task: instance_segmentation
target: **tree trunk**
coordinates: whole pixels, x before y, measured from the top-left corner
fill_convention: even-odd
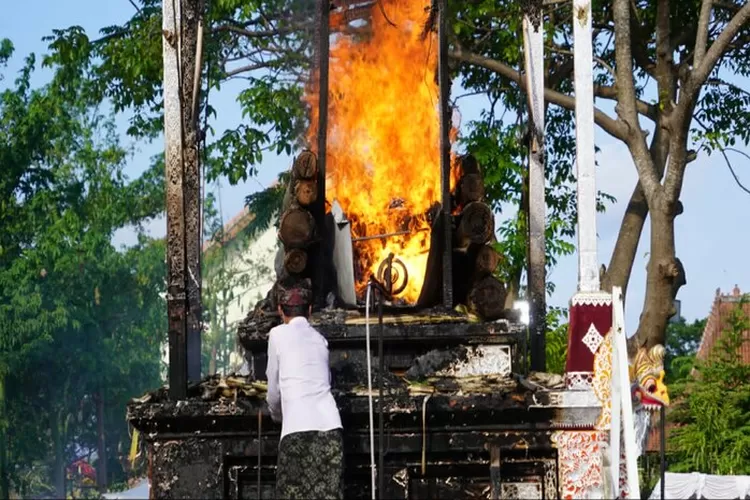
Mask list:
[[[65,462],[63,436],[60,427],[61,425],[59,412],[51,404],[50,421],[51,436],[53,443],[53,466],[52,475],[55,494],[56,498],[66,498],[65,483]]]
[[[626,209],[615,246],[607,269],[601,285],[603,290],[610,291],[614,285],[622,288],[624,297],[626,294],[642,232],[649,210],[645,194],[639,181],[634,189]],[[657,177],[661,180],[665,171],[670,136],[668,132],[658,125],[658,121],[650,149],[650,155],[657,172]]]
[[[105,433],[105,411],[103,395],[101,391],[95,396],[97,419],[97,433],[98,437],[97,450],[99,458],[97,469],[97,478],[98,488],[101,493],[106,491],[108,477],[107,470],[107,455]]]
[[[660,196],[658,206],[651,209],[651,251],[647,271],[647,284],[643,310],[636,333],[628,343],[628,350],[631,355],[642,345],[649,347],[658,344],[665,344],[665,334],[667,323],[673,308],[673,293],[675,280],[680,276],[680,267],[675,258],[674,217]]]

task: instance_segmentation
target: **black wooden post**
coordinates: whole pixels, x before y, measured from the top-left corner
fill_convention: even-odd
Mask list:
[[[200,378],[201,324],[201,293],[200,176],[196,108],[192,100],[198,98],[194,89],[198,32],[200,9],[198,0],[163,1],[164,120],[167,215],[167,301],[169,348],[169,379],[170,397],[174,399],[186,399],[188,381],[197,382]]]
[[[442,290],[443,306],[447,309],[452,309],[453,305],[452,241],[450,177],[451,166],[450,161],[450,144],[449,135],[452,119],[449,100],[450,94],[450,80],[448,64],[448,7],[447,0],[438,0],[438,66],[440,129],[440,155],[442,208],[444,219],[443,229],[442,282]]]

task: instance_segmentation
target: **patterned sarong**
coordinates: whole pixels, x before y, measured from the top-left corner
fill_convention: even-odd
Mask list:
[[[321,499],[343,500],[343,441],[341,429],[323,432],[315,431],[298,432],[286,435],[280,442],[276,480],[276,498],[285,500],[298,499],[302,500]]]

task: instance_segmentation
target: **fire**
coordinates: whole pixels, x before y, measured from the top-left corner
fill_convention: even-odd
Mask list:
[[[410,232],[405,235],[354,242],[359,293],[361,293],[370,275],[378,276],[378,267],[392,252],[408,270],[408,285],[398,297],[408,303],[416,303],[422,289],[430,245],[430,223],[426,214],[441,198],[439,134],[439,91],[435,76],[437,68],[437,36],[430,32],[423,40],[422,35],[431,0],[380,0],[381,7],[372,7],[371,35],[360,41],[343,35],[332,41],[330,52],[326,200],[337,200],[351,222],[353,239],[382,234]],[[308,137],[313,145],[317,132],[317,89],[310,89],[306,98],[312,109],[312,119]]]

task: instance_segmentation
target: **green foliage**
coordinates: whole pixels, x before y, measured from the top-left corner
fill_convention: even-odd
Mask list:
[[[123,417],[128,398],[159,383],[161,369],[160,352],[166,329],[165,302],[161,295],[165,287],[164,243],[141,238],[137,245],[121,252],[110,243],[116,229],[138,224],[163,211],[163,182],[153,169],[131,183],[122,172],[129,153],[120,146],[112,119],[100,115],[90,101],[86,82],[75,80],[75,74],[61,70],[46,87],[31,90],[30,81],[36,59],[31,56],[12,87],[0,93],[0,219],[4,231],[0,232],[0,388],[0,431],[14,429],[0,441],[4,453],[13,468],[0,471],[0,479],[10,479],[17,490],[36,495],[52,487],[60,496],[64,468],[70,461],[95,449],[97,440],[96,399],[104,401],[104,426],[109,448],[103,458],[116,463],[117,452],[127,444],[127,430]],[[122,468],[110,468],[111,475],[123,476]]]
[[[668,384],[684,382],[688,379],[695,362],[695,355],[698,349],[706,323],[706,319],[696,320],[692,323],[687,323],[684,318],[680,318],[677,322],[670,323],[667,328],[667,341],[665,363],[665,370]]]
[[[567,356],[568,338],[568,313],[567,309],[554,307],[549,307],[547,312],[546,351],[546,362],[547,366],[546,371],[550,373],[564,374]]]
[[[750,365],[744,364],[739,352],[740,347],[749,341],[747,334],[750,329],[750,320],[743,309],[744,300],[731,313],[726,327],[707,359],[696,363],[697,373],[692,376],[681,395],[680,402],[672,411],[671,420],[677,424],[670,442],[675,448],[669,464],[671,470],[683,472],[698,472],[725,475],[742,475],[750,473],[750,386],[747,382],[750,377]]]
[[[225,176],[234,184],[253,175],[265,152],[290,154],[294,146],[299,144],[301,131],[305,129],[305,108],[300,98],[311,55],[313,5],[303,0],[256,0],[249,2],[222,1],[209,3],[205,17],[204,70],[203,76],[207,86],[202,95],[202,107],[208,129],[214,131],[209,118],[216,115],[210,104],[210,94],[233,79],[244,79],[247,84],[236,98],[243,117],[250,120],[216,134],[215,141],[207,145],[205,160],[209,182]],[[133,112],[128,133],[137,139],[154,139],[162,130],[162,13],[160,0],[140,0],[138,12],[123,25],[103,28],[99,38],[92,38],[78,26],[53,31],[48,38],[50,53],[45,59],[45,65],[56,65],[60,73],[75,81],[85,80],[86,97],[92,102],[110,101],[116,111],[129,110]]]

